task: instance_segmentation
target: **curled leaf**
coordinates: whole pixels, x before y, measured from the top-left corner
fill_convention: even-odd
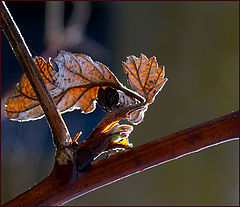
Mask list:
[[[116,109],[124,106],[133,105],[138,103],[136,99],[132,97],[127,96],[124,92],[108,87],[105,90],[101,88],[98,91],[98,96],[97,101],[99,105],[100,105],[102,109],[108,112],[110,112],[114,109]],[[134,124],[138,124],[139,123],[143,120],[144,114],[144,113],[147,109],[147,107],[146,105],[144,109],[140,109],[133,112],[128,116],[128,121],[129,121]]]
[[[118,107],[119,103],[120,100],[118,91],[117,90],[110,87],[108,87],[105,89],[104,90],[101,86],[98,91],[97,101],[101,108],[107,112],[111,112],[114,109]]]
[[[145,111],[147,111],[148,107],[148,105],[146,105],[141,109],[139,109],[133,112],[129,115],[130,117],[128,118],[128,122],[129,121],[134,124],[136,125],[143,121]]]
[[[110,130],[106,133],[109,134],[111,137],[111,139],[108,144],[106,148],[106,152],[107,151],[113,154],[116,154],[112,152],[126,149],[131,149],[133,146],[133,144],[129,142],[129,136],[132,131],[133,131],[133,127],[131,125],[127,125],[123,124],[124,125],[117,124]]]
[[[95,108],[97,95],[99,87],[114,86],[119,86],[120,84],[114,74],[102,63],[92,60],[89,56],[82,54],[75,54],[68,52],[62,51],[59,52],[57,57],[52,60],[50,58],[47,62],[42,58],[37,56],[34,60],[37,67],[44,81],[58,108],[62,113],[76,109],[81,109],[83,113],[91,113]],[[25,121],[32,120],[43,117],[44,115],[34,92],[25,74],[24,74],[11,97],[7,100],[6,107],[6,113],[12,120]]]
[[[117,90],[113,88],[109,87],[108,87],[105,89],[100,88],[98,91],[98,96],[97,101],[99,105],[100,105],[102,109],[108,112],[110,112],[113,110],[124,106],[133,105],[137,103],[137,101],[135,98],[128,96],[123,92],[121,90]]]

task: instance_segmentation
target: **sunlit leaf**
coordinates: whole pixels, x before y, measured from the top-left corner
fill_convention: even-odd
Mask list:
[[[128,57],[126,62],[123,62],[124,71],[128,76],[128,81],[133,90],[134,90],[139,94],[145,98],[147,102],[147,104],[151,104],[154,100],[156,95],[158,94],[165,84],[168,78],[164,78],[165,74],[165,68],[164,66],[158,67],[158,64],[155,56],[149,59],[145,56],[146,55],[141,54],[140,58],[138,58],[134,56],[130,56]],[[142,109],[140,109],[130,114],[130,118],[128,120],[132,122],[133,124],[137,124],[139,123],[143,120],[144,116],[144,112],[147,110],[148,106],[147,105]]]
[[[155,97],[162,88],[166,82],[168,78],[164,78],[165,74],[165,68],[164,66],[158,67],[158,64],[155,56],[149,59],[145,56],[146,55],[141,54],[140,58],[133,56],[128,57],[126,62],[123,62],[123,65],[124,69],[128,76],[128,81],[131,87],[138,93],[144,97],[147,101],[147,103],[151,103],[153,102]]]
[[[61,51],[56,58],[52,60],[50,59],[46,62],[42,57],[35,57],[35,63],[44,81],[58,108],[62,113],[76,109],[81,109],[83,113],[90,113],[95,109],[97,94],[99,87],[110,86],[119,86],[120,83],[111,71],[102,63],[92,60],[89,56],[81,54],[74,54],[69,52]],[[8,100],[6,106],[6,113],[12,120],[25,121],[32,120],[43,117],[44,115],[34,92],[25,74],[24,74],[13,94]]]

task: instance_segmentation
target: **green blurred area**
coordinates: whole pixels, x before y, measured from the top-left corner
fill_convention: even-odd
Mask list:
[[[142,53],[149,57],[156,55],[159,65],[165,65],[168,81],[146,113],[144,121],[138,125],[130,136],[130,141],[137,146],[178,131],[238,110],[239,58],[239,2],[105,2],[108,6],[111,19],[106,23],[110,24],[109,41],[113,49],[113,61],[109,66],[120,80],[127,85],[126,78],[121,65],[121,61],[125,61],[127,56],[134,55],[138,57]],[[239,205],[239,147],[238,142],[234,141],[216,146],[182,158],[164,164],[127,178],[92,192],[70,202],[65,206],[82,205],[224,205]],[[23,192],[45,177],[52,170],[48,163],[53,162],[53,156],[50,161],[43,160],[39,166],[34,166],[34,170],[39,170],[36,178],[31,177],[31,171],[23,175],[18,175],[9,169],[9,163],[2,164],[2,195],[6,201]],[[19,169],[23,168],[25,161],[20,158],[13,165]],[[5,177],[13,176],[11,181],[3,179]],[[10,183],[13,187],[3,188]]]
[[[138,57],[142,53],[148,57],[156,56],[160,65],[165,65],[168,81],[146,113],[144,122],[137,126],[129,139],[137,146],[172,133],[226,114],[238,109],[238,44],[238,2],[113,2],[112,7],[112,44],[114,44],[114,65],[110,68],[117,68],[118,76],[124,82],[126,78],[121,67],[121,61],[125,61],[127,55],[134,55]],[[239,185],[238,142],[233,142],[220,145],[180,159],[170,162],[117,182],[116,183],[93,192],[71,202],[66,205],[237,205],[239,201],[238,191]]]

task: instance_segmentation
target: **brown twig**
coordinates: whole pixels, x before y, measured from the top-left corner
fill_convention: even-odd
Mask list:
[[[147,169],[181,157],[222,143],[239,139],[239,119],[240,112],[237,111],[216,119],[172,134],[135,148],[103,160],[98,161],[92,164],[93,165],[81,172],[77,179],[75,176],[74,178],[68,177],[68,179],[72,181],[66,184],[66,169],[60,169],[57,165],[49,176],[41,182],[31,189],[5,204],[4,206],[27,206],[60,205],[96,189]]]
[[[71,143],[71,138],[67,128],[55,104],[44,83],[34,62],[30,52],[19,30],[6,6],[5,2],[1,2],[2,9],[1,7],[2,26],[5,33],[18,60],[22,68],[30,82],[42,108],[44,112],[53,134],[54,142],[58,149],[67,146]]]

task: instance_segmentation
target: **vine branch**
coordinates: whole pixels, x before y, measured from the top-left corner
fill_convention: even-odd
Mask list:
[[[11,44],[12,49],[16,56],[23,70],[31,84],[34,91],[45,114],[47,120],[49,124],[52,131],[53,136],[55,145],[59,148],[67,146],[71,143],[71,139],[70,135],[61,115],[54,102],[45,85],[35,64],[31,54],[24,40],[7,7],[5,2],[1,2],[1,10],[2,26],[6,36]]]
[[[90,166],[87,165],[92,162],[92,156],[106,146],[101,142],[107,139],[100,133],[108,123],[120,120],[124,116],[133,108],[136,109],[136,106],[130,106],[114,111],[106,116],[89,137],[85,145],[79,145],[78,148],[70,145],[72,141],[67,128],[37,69],[30,53],[19,30],[16,25],[4,2],[2,2],[1,7],[2,26],[15,54],[32,86],[46,117],[53,134],[54,142],[57,148],[57,153],[56,157],[61,158],[60,153],[67,154],[61,149],[72,149],[72,153],[68,154],[70,159],[65,159],[66,163],[63,166],[60,161],[55,162],[54,168],[50,175],[32,188],[8,202],[3,206],[32,206],[61,205],[73,199],[103,186],[150,168],[181,157],[207,148],[225,142],[239,139],[239,111],[224,116],[219,118],[164,137],[111,157],[95,162]],[[137,107],[141,107],[146,103],[139,103]],[[85,156],[81,156],[81,150]],[[82,165],[78,169],[76,165]],[[86,153],[90,150],[90,153]]]
[[[65,168],[60,169],[57,165],[49,176],[31,189],[5,204],[4,206],[27,206],[31,205],[38,206],[61,205],[68,202],[73,199],[104,186],[112,183],[124,178],[135,174],[164,163],[184,156],[222,143],[239,139],[239,132],[240,124],[239,119],[240,111],[237,111],[204,123],[172,134],[153,141],[130,150],[102,160],[94,162],[91,166],[80,172],[77,178],[73,179],[68,183],[63,182],[69,174]]]

